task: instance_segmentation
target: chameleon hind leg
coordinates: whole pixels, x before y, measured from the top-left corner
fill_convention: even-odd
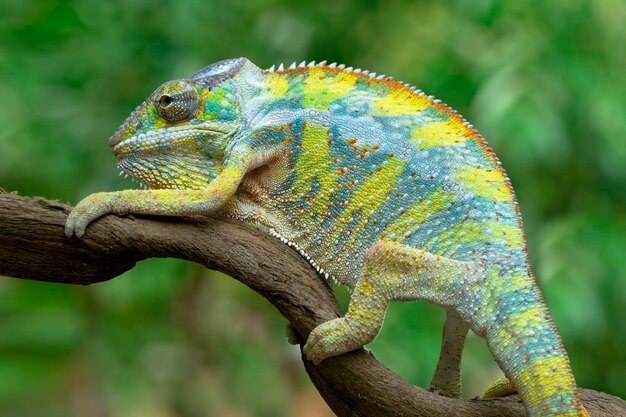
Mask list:
[[[382,325],[388,301],[388,297],[379,275],[372,265],[378,259],[367,250],[365,254],[363,265],[363,272],[352,291],[348,311],[345,316],[318,325],[310,334],[304,347],[303,351],[309,360],[317,364],[326,358],[357,349],[372,341],[378,333]]]
[[[441,350],[439,361],[429,387],[429,390],[441,395],[453,398],[459,398],[461,394],[461,366],[462,352],[464,345],[465,339],[469,330],[469,324],[462,319],[453,309],[446,309],[446,319],[444,324]],[[501,397],[517,392],[515,388],[507,378],[503,376],[490,385],[480,398],[485,399],[489,399]]]
[[[469,329],[469,324],[462,319],[453,309],[447,309],[446,320],[444,324],[441,351],[439,361],[429,387],[429,390],[438,394],[453,398],[459,398],[461,394],[461,361],[464,342]],[[484,393],[481,397],[483,399],[489,399],[501,397],[518,392],[507,377],[503,376],[493,383]]]
[[[442,344],[439,360],[428,390],[448,397],[457,398],[461,396],[461,376],[460,376],[462,352],[464,344],[469,328],[469,324],[464,321],[453,309],[446,309],[446,318],[443,329]]]
[[[460,295],[457,286],[458,277],[475,274],[477,270],[468,264],[454,261],[394,242],[380,241],[375,243],[365,252],[361,276],[353,289],[347,314],[343,317],[329,321],[318,326],[311,332],[303,351],[312,362],[318,363],[326,358],[359,348],[373,340],[381,328],[388,302],[394,300],[416,300],[421,299],[440,304],[439,300],[448,300],[452,302]],[[450,378],[459,379],[454,370],[459,366],[457,359],[444,359],[434,385],[445,388],[456,383],[446,381]],[[460,346],[449,349],[457,352],[460,362]],[[452,344],[454,337],[445,340],[444,345]]]
[[[471,263],[460,262],[397,244],[388,244],[387,248],[395,260],[387,263],[398,265],[393,270],[399,272],[398,287],[391,285],[394,298],[417,298],[436,303],[452,309],[478,334],[486,338],[488,346],[507,377],[518,391],[531,417],[564,416],[589,416],[578,397],[576,386],[569,364],[569,360],[532,276],[526,270],[501,273],[492,268],[484,268]],[[410,268],[404,265],[409,257],[419,273],[410,274]]]
[[[355,349],[373,340],[382,324],[387,303],[393,300],[425,300],[453,310],[478,334],[486,338],[488,346],[508,378],[518,390],[531,417],[546,416],[589,416],[577,397],[575,382],[569,367],[569,361],[532,277],[519,273],[500,274],[472,263],[458,261],[394,242],[379,241],[366,250],[362,274],[353,291],[348,312],[345,317],[320,324],[309,336],[303,352],[316,364],[328,357]]]

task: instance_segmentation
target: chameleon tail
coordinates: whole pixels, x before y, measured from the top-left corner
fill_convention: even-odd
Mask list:
[[[486,316],[494,318],[484,331],[490,349],[506,375],[518,391],[531,416],[589,416],[579,399],[574,378],[570,369],[569,360],[533,277],[525,271],[517,274],[508,274],[495,278],[492,282],[490,296],[486,298],[482,308]]]

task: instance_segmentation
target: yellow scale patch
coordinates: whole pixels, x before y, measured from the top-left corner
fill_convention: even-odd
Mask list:
[[[320,188],[315,196],[315,200],[310,209],[314,213],[320,215],[329,211],[330,192],[336,184],[336,179],[338,175],[334,169],[330,169],[330,150],[327,143],[328,137],[328,130],[322,127],[308,124],[304,127],[301,150],[301,153],[296,163],[294,170],[296,176],[293,185],[293,195],[296,200],[302,198],[312,190],[313,180],[317,179]]]
[[[353,235],[351,242],[356,238],[360,238],[360,231],[364,228],[366,219],[370,218],[370,212],[376,210],[385,202],[385,198],[392,188],[396,185],[398,178],[403,172],[407,162],[396,158],[391,158],[384,164],[365,182],[355,191],[349,203],[345,208],[333,226],[333,232],[331,237],[329,237],[329,241],[336,241],[338,237],[346,233],[345,228],[351,221],[354,212],[361,212],[358,221],[348,232]],[[377,218],[377,213],[372,217]]]
[[[465,185],[466,189],[476,194],[477,196],[496,201],[512,201],[513,198],[511,193],[506,185],[506,181],[502,172],[498,169],[492,169],[488,170],[477,167],[459,167],[456,173],[455,180],[461,184]]]
[[[432,122],[416,128],[411,133],[411,138],[417,145],[418,149],[425,149],[433,147],[440,147],[456,145],[466,141],[469,135],[466,135],[469,131],[465,128],[449,121],[444,121],[442,122]]]
[[[456,225],[435,237],[428,242],[427,248],[431,249],[434,245],[439,244],[442,248],[455,244],[474,241],[484,241],[492,243],[496,240],[504,239],[508,247],[514,249],[522,249],[524,246],[523,234],[519,227],[513,226],[507,226],[497,222],[492,222],[478,223],[474,221],[466,221]]]
[[[530,391],[536,390],[538,386],[542,387],[541,394],[537,397],[542,398],[548,398],[555,395],[563,393],[563,381],[570,381],[569,366],[565,355],[557,356],[545,356],[537,358],[534,362],[521,369],[518,385],[522,390],[525,388]]]
[[[430,100],[424,96],[420,96],[408,90],[402,88],[398,88],[393,90],[388,94],[380,98],[374,100],[372,108],[372,114],[395,116],[402,115],[415,114],[429,107],[431,104]]]
[[[265,92],[275,98],[281,97],[285,97],[288,89],[289,89],[289,82],[285,76],[272,72],[268,72],[266,80],[267,87]]]
[[[160,129],[169,126],[169,122],[168,122],[164,119],[160,117],[156,117],[154,120],[154,124],[156,128]]]
[[[357,77],[352,73],[345,71],[339,72],[336,77],[329,77],[320,67],[311,67],[308,72],[308,76],[303,83],[303,90],[304,96],[302,100],[303,107],[307,108],[324,109],[328,108],[329,104],[338,99],[343,97],[354,88]]]
[[[543,314],[539,305],[527,308],[523,311],[511,315],[508,322],[509,323],[509,327],[517,329],[524,329],[533,332],[543,324],[541,323],[545,323],[545,318]]]
[[[386,235],[394,234],[400,237],[404,236],[407,232],[411,232],[417,230],[420,224],[424,222],[426,219],[449,205],[452,200],[450,194],[439,191],[434,191],[425,198],[426,201],[430,201],[431,203],[427,205],[422,203],[417,203],[409,210],[404,214],[385,231]]]

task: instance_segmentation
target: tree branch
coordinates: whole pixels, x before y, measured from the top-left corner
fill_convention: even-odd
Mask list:
[[[152,257],[173,257],[189,260],[226,273],[264,296],[293,324],[302,341],[316,325],[339,316],[341,312],[330,290],[309,264],[296,252],[272,237],[245,224],[229,219],[151,217],[145,216],[134,218],[109,215],[91,224],[83,238],[67,240],[62,230],[71,206],[39,198],[28,198],[4,192],[0,189],[0,274],[20,278],[84,285],[109,280],[134,267],[137,261]],[[517,395],[493,400],[463,400],[446,398],[408,384],[383,366],[371,355],[362,350],[327,359],[319,367],[302,358],[307,372],[324,399],[338,416],[495,416],[516,417],[527,415]],[[626,402],[610,395],[583,389],[580,394],[592,417],[626,415]]]

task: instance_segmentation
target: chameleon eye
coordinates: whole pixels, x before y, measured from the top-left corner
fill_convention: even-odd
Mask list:
[[[172,99],[170,95],[164,94],[159,99],[159,106],[162,108],[166,108],[172,103]]]
[[[180,122],[189,119],[196,113],[198,105],[198,93],[189,83],[182,81],[171,81],[160,87],[155,94],[154,103],[155,110],[159,116],[169,122]]]

